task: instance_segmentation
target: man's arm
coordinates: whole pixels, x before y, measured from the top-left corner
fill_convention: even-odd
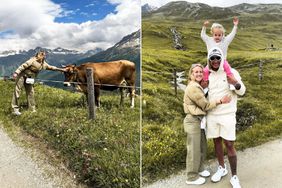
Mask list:
[[[240,74],[234,69],[232,69],[232,72],[235,78],[239,83],[241,85],[239,89],[236,89],[234,90],[237,95],[242,96],[245,94],[246,88],[244,84],[241,79]]]

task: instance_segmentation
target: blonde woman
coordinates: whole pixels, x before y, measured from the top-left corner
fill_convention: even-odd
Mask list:
[[[187,154],[186,161],[187,179],[186,183],[190,185],[200,185],[205,183],[205,177],[210,176],[210,171],[205,170],[204,163],[206,155],[207,146],[205,132],[203,129],[201,131],[201,121],[206,114],[206,111],[215,107],[221,104],[230,102],[230,96],[225,96],[219,99],[212,101],[208,101],[205,96],[203,89],[200,84],[203,78],[203,66],[200,64],[193,64],[189,71],[189,81],[187,87],[185,91],[184,100],[184,110],[187,115],[184,120],[184,129],[187,134]]]
[[[60,71],[64,71],[63,69],[55,67],[50,65],[45,61],[46,55],[45,51],[40,51],[33,57],[28,60],[17,68],[15,72],[13,74],[13,79],[15,79],[16,85],[13,95],[11,106],[12,106],[14,116],[15,115],[21,115],[21,112],[19,111],[20,107],[19,100],[21,90],[24,86],[26,93],[27,97],[28,105],[32,112],[36,112],[35,105],[34,92],[33,83],[34,85],[34,80],[37,76],[40,71],[44,69],[45,70]]]

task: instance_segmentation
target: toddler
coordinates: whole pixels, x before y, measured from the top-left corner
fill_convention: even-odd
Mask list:
[[[225,35],[225,31],[224,27],[220,24],[216,23],[213,23],[211,27],[211,31],[212,37],[207,36],[206,33],[206,27],[208,26],[209,22],[210,21],[205,21],[203,27],[202,26],[201,37],[204,42],[205,42],[208,51],[212,48],[217,47],[221,49],[223,53],[224,62],[223,67],[227,75],[228,81],[231,85],[230,84],[230,89],[233,90],[238,88],[240,84],[238,82],[234,77],[231,71],[231,68],[226,59],[227,59],[227,52],[229,44],[230,44],[235,36],[237,30],[237,26],[240,20],[236,17],[234,17],[233,22],[234,26],[230,34],[226,36]],[[209,70],[207,65],[204,69],[204,76],[203,80],[207,82],[209,75]]]

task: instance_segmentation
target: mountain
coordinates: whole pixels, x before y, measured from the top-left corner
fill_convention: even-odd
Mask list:
[[[212,7],[208,5],[200,3],[191,3],[184,1],[177,1],[171,2],[166,4],[158,9],[151,12],[146,12],[146,14],[142,14],[143,18],[148,19],[180,19],[187,20],[191,19],[195,20],[202,19],[223,19],[229,17],[239,16],[243,14],[259,14],[263,13],[265,17],[258,18],[264,21],[276,19],[277,20],[281,20],[282,8],[282,4],[249,4],[245,3],[229,7]]]
[[[27,60],[31,57],[35,55],[38,51],[43,50],[47,52],[47,56],[46,59],[49,65],[61,66],[61,64],[70,64],[75,62],[79,60],[80,59],[85,58],[91,56],[96,53],[101,51],[101,49],[99,49],[88,51],[84,53],[73,50],[64,49],[60,47],[57,48],[52,50],[46,48],[36,47],[35,49],[31,49],[26,51],[25,50],[19,51],[5,51],[0,53],[0,76],[6,76],[11,75],[12,72],[21,64]],[[44,73],[40,75],[44,77]]]
[[[76,64],[81,64],[87,62],[103,62],[110,61],[119,60],[123,59],[131,61],[135,63],[137,75],[136,78],[136,85],[140,85],[140,66],[141,68],[140,59],[140,30],[137,31],[132,33],[124,37],[117,43],[113,46],[104,51],[102,51],[94,55],[84,59],[82,59]]]
[[[83,59],[79,61],[79,64],[86,62],[93,62],[110,61],[124,59],[132,61],[136,63],[136,64],[140,64],[139,60],[140,54],[140,30],[136,31],[131,34],[124,37],[117,43],[113,46],[104,51],[102,51],[90,57]]]
[[[260,12],[275,14],[281,14],[282,12],[282,5],[280,4],[250,4],[244,3],[242,4],[241,4],[230,7],[230,9],[239,13],[262,13]]]
[[[157,7],[152,6],[147,3],[148,4],[146,4],[141,7],[142,15],[145,14],[153,12],[153,11],[157,10]]]
[[[121,60],[123,59],[131,61],[135,63],[137,76],[136,77],[136,85],[139,86],[140,84],[140,34],[140,30],[137,31],[124,37],[117,43],[113,46],[109,48],[104,51],[101,51],[89,57],[80,59],[72,62],[76,64],[77,65],[88,62],[104,62],[117,60]],[[60,74],[56,74],[52,73],[53,77],[48,78],[50,79],[57,80],[63,80],[63,76]],[[52,84],[53,86],[57,86],[59,87],[63,84]]]
[[[184,1],[176,1],[174,2],[170,2],[156,10],[143,16],[148,17],[156,18],[175,19],[196,19],[211,18],[215,19],[222,18],[223,15],[236,16],[239,14],[237,13],[232,10],[228,8],[214,7],[212,7],[208,5],[200,3],[191,3]]]
[[[0,52],[0,57],[4,57],[17,54],[18,52],[14,50],[8,50]]]

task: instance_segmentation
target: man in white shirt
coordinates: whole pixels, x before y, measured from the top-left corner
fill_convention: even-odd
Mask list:
[[[223,141],[226,148],[229,162],[230,164],[232,175],[230,182],[234,188],[241,188],[237,174],[237,160],[236,151],[234,147],[234,142],[236,139],[236,122],[237,100],[237,95],[243,96],[246,89],[244,85],[238,72],[234,69],[231,70],[234,76],[234,77],[227,76],[223,69],[223,63],[224,59],[223,52],[218,48],[212,48],[208,54],[208,67],[210,72],[209,79],[209,90],[208,97],[209,101],[222,97],[226,95],[231,95],[231,102],[227,104],[223,104],[218,106],[212,110],[208,111],[207,120],[207,138],[213,138],[215,147],[216,155],[218,160],[219,166],[217,172],[212,176],[211,180],[214,182],[219,182],[223,176],[225,176],[228,172],[224,162]],[[228,82],[234,82],[234,78],[240,83],[240,87],[230,91],[229,87]]]

